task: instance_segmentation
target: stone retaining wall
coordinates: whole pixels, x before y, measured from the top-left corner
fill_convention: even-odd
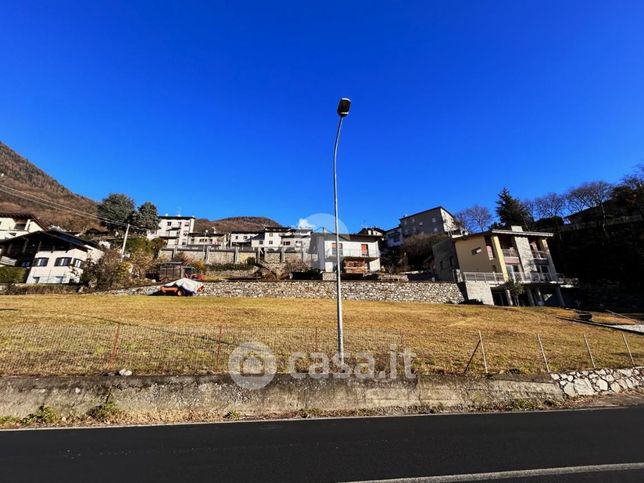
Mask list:
[[[343,299],[354,300],[444,303],[463,303],[464,298],[456,283],[442,282],[389,282],[367,281],[342,281]],[[237,281],[205,282],[203,295],[222,297],[242,297],[257,298],[262,297],[285,298],[335,298],[336,287],[334,282],[314,280],[316,281],[280,281],[276,282],[254,281]],[[157,291],[159,286],[149,286],[115,291],[111,292],[117,294],[127,294],[148,295]]]
[[[577,371],[555,374],[551,374],[552,379],[557,382],[566,397],[571,398],[578,396],[589,396],[608,393],[618,393],[626,390],[644,387],[644,367],[636,367],[628,369],[602,369],[581,371]]]

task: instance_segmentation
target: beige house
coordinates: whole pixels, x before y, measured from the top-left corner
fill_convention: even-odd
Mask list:
[[[0,213],[0,240],[11,238],[38,231],[44,230],[44,225],[33,215],[29,213]]]
[[[166,240],[166,247],[171,248],[184,246],[188,245],[190,234],[194,232],[195,217],[177,216],[166,216],[159,217],[159,228],[155,231],[148,231],[147,238],[150,239],[160,238]]]
[[[0,241],[0,264],[7,266],[16,266],[28,269],[27,283],[39,284],[55,284],[78,283],[87,262],[91,260],[97,260],[103,256],[103,251],[95,244],[66,233],[54,230],[47,231],[37,231],[13,238]]]
[[[514,226],[510,230],[497,229],[450,238],[437,243],[434,247],[434,269],[437,279],[461,282],[472,291],[476,292],[476,297],[486,303],[495,303],[499,305],[543,305],[547,302],[551,304],[564,305],[560,287],[569,283],[556,269],[548,245],[548,239],[552,237],[552,233],[524,231],[521,227]],[[510,287],[520,285],[519,294],[510,290]]]

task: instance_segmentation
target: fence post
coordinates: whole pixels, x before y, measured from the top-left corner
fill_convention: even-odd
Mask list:
[[[315,344],[315,352],[319,352],[318,347],[318,328],[316,325],[315,330],[315,338],[314,336]]]
[[[634,359],[627,340],[624,333],[622,331],[623,340],[624,342],[630,358],[632,366],[635,367],[635,364]]]
[[[469,360],[463,373],[464,375],[468,370],[470,365],[481,343],[480,338],[476,345]]]
[[[488,368],[485,350],[481,331],[479,329],[479,337],[482,353],[485,371],[486,374],[488,374]]]
[[[215,366],[215,372],[218,373],[219,371],[219,361],[221,345],[221,342],[223,330],[223,326],[220,325],[219,330],[219,332],[217,340],[216,361]]]
[[[596,366],[590,347],[587,338],[585,334],[583,334],[584,339],[587,350],[592,364],[593,368],[596,368]]]
[[[548,374],[550,372],[548,361],[544,350],[544,348],[539,334],[537,334],[537,337],[541,352],[545,365]]]
[[[117,325],[113,345],[112,350],[109,357],[108,362],[108,371],[112,371],[118,354],[120,334],[120,325],[118,322]]]

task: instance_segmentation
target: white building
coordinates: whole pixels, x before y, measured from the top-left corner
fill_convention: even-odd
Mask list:
[[[229,233],[229,237],[228,242],[230,247],[250,247],[252,239],[259,235],[259,231],[234,231]]]
[[[0,240],[11,238],[38,231],[44,230],[44,225],[33,215],[29,213],[0,213]]]
[[[103,256],[103,252],[99,249],[97,244],[83,240],[70,234],[54,230],[33,232],[21,236],[0,241],[0,264],[7,266],[13,266],[22,267],[29,270],[26,282],[35,284],[40,283],[54,284],[75,283],[80,282],[80,277],[86,264],[90,260],[97,260]]]
[[[189,233],[186,247],[203,247],[207,246],[213,248],[225,248],[228,244],[228,234],[224,233],[211,233],[207,231],[203,233]]]
[[[457,234],[461,234],[461,230],[454,216],[442,206],[437,207],[400,218],[400,228],[402,235],[402,240],[415,235]]]
[[[364,274],[380,271],[380,263],[379,236],[352,234],[340,234],[340,247],[341,269],[343,273]],[[331,233],[313,233],[311,237],[310,250],[312,257],[313,268],[319,269],[321,272],[332,273],[336,271],[336,235]]]
[[[166,216],[159,217],[159,228],[155,231],[148,231],[147,236],[148,239],[160,238],[166,240],[166,247],[171,248],[184,246],[188,245],[189,238],[190,234],[194,232],[195,217],[177,216]]]
[[[268,249],[284,249],[307,252],[310,244],[311,229],[300,229],[284,227],[267,227],[263,232],[251,239],[251,247],[257,249],[257,248]]]

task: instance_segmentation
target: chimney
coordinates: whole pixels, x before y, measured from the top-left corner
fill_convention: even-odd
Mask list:
[[[523,230],[522,226],[518,225],[511,225],[511,231],[518,232],[523,232]]]

